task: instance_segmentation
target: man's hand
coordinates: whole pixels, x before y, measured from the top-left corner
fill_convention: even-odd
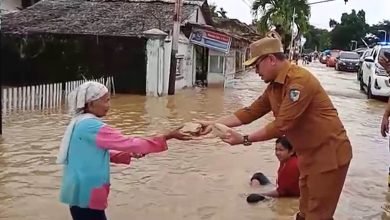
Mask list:
[[[231,145],[235,145],[242,144],[244,142],[244,138],[242,134],[239,133],[233,129],[232,129],[228,131],[225,137],[221,138],[224,142],[229,144]]]
[[[389,73],[390,73],[390,60],[387,58],[382,54],[379,58],[379,64],[384,67],[385,70]]]
[[[381,128],[381,133],[383,137],[386,137],[389,131],[389,117],[386,115],[384,115],[382,119]]]

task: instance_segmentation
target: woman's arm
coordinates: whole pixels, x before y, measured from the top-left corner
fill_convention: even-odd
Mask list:
[[[126,165],[130,164],[132,156],[132,154],[127,152],[123,152],[114,150],[109,150],[110,158],[110,162],[118,164],[126,164]]]
[[[111,127],[107,125],[103,125],[99,130],[96,136],[96,142],[97,146],[103,149],[110,150],[114,150],[112,154],[115,158],[124,158],[126,154],[118,154],[117,151],[121,152],[143,154],[154,153],[161,152],[167,150],[167,137],[163,135],[159,135],[154,137],[149,138],[133,137],[123,135],[120,131]],[[125,157],[130,156],[129,154]]]

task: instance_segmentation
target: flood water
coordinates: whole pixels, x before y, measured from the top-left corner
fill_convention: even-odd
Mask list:
[[[298,208],[298,199],[273,199],[254,205],[247,205],[246,194],[257,191],[248,186],[249,179],[254,172],[262,171],[274,181],[278,163],[273,151],[274,141],[258,143],[248,147],[240,146],[230,147],[214,138],[187,142],[169,141],[169,151],[160,154],[150,155],[134,162],[129,166],[112,166],[112,189],[107,213],[111,220],[153,220],[157,219],[170,220],[198,220],[202,219],[223,220],[253,219],[260,220],[276,220],[291,219]],[[6,118],[0,146],[0,219],[25,220],[63,220],[70,219],[67,207],[58,201],[61,167],[55,163],[59,143],[69,118],[60,112],[23,114]],[[321,81],[335,103],[353,145],[354,158],[351,165],[336,215],[336,219],[348,220],[369,219],[381,219],[383,213],[382,206],[387,203],[387,183],[389,152],[387,139],[380,136],[379,125],[385,105],[383,101],[367,100],[364,94],[360,93],[355,73],[340,73],[313,63],[310,67]],[[225,90],[214,88],[204,90],[191,88],[179,92],[173,97],[158,98],[124,95],[118,95],[112,99],[112,110],[107,118],[109,123],[123,130],[126,134],[139,135],[150,135],[164,128],[172,128],[192,119],[208,119],[231,113],[256,99],[266,85],[253,73],[247,73],[235,82],[235,88]],[[247,132],[265,125],[273,117],[268,116],[240,129]]]

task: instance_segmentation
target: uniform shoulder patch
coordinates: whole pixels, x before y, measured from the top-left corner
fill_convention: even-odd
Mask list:
[[[290,89],[289,96],[290,100],[293,102],[295,102],[299,100],[300,94],[300,90],[296,89]]]

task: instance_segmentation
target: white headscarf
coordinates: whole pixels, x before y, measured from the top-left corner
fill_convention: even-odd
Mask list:
[[[91,81],[89,81],[84,83],[74,90],[69,94],[68,102],[70,114],[72,115],[72,119],[67,127],[63,138],[60,145],[59,153],[57,157],[57,163],[62,164],[66,164],[67,160],[69,145],[73,130],[76,124],[82,120],[89,118],[95,118],[96,116],[92,114],[86,113],[84,111],[85,105],[90,102],[97,100],[106,94],[108,91],[107,87],[100,83]]]

